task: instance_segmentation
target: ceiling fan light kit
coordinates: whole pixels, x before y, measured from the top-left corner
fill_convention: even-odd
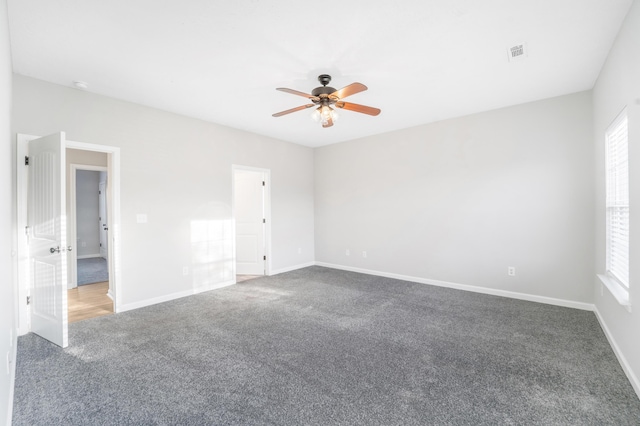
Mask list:
[[[342,99],[348,96],[367,90],[366,86],[360,83],[353,83],[339,90],[327,85],[331,82],[331,76],[327,74],[321,74],[317,80],[323,85],[316,88],[309,94],[286,88],[277,88],[276,90],[308,98],[312,103],[301,106],[273,114],[273,117],[279,117],[291,113],[313,107],[317,107],[311,117],[316,121],[321,123],[323,128],[331,127],[338,118],[338,114],[332,106],[373,116],[377,116],[381,111],[380,109],[358,104],[344,102]]]
[[[312,120],[316,122],[320,122],[324,128],[328,124],[330,120],[334,122],[338,120],[339,114],[332,108],[328,106],[320,106],[314,110],[314,111],[311,115]]]

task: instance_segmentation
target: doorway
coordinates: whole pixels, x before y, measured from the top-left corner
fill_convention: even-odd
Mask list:
[[[68,319],[69,323],[110,314],[114,312],[110,288],[108,246],[108,179],[107,154],[99,152],[89,152],[71,149],[66,149],[67,161],[69,165],[69,183],[67,187],[69,230],[68,242],[72,249],[68,254],[69,273],[68,296]],[[90,160],[92,164],[75,164],[79,160]]]
[[[236,282],[241,282],[253,278],[269,274],[270,264],[269,248],[270,244],[270,202],[270,170],[234,165],[232,169],[233,177],[233,207],[235,226]]]

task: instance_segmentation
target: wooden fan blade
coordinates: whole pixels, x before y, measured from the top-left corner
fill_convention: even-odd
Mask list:
[[[309,108],[316,106],[313,104],[309,104],[301,106],[273,114],[271,115],[274,117],[278,117],[291,113]]]
[[[304,97],[309,99],[313,99],[316,98],[315,96],[302,92],[291,89],[285,88],[276,88],[276,90],[292,94]]]
[[[328,119],[325,123],[324,121],[322,125],[323,128],[327,128],[333,126],[333,121],[331,117],[328,117]]]
[[[350,96],[357,93],[367,90],[367,86],[357,82],[355,82],[336,91],[329,95],[331,96],[335,96],[340,99]]]
[[[367,114],[372,116],[376,116],[380,114],[381,110],[380,109],[367,106],[358,104],[343,102],[336,102],[334,107],[336,107],[361,113]]]

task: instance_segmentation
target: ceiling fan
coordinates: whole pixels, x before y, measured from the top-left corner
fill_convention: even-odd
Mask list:
[[[273,117],[279,117],[291,113],[313,107],[317,107],[314,113],[314,119],[321,122],[323,128],[330,127],[337,118],[337,114],[332,106],[343,109],[366,114],[373,116],[377,116],[381,111],[380,109],[358,104],[344,102],[342,99],[354,94],[367,90],[366,86],[360,83],[352,83],[339,90],[327,86],[331,80],[331,76],[327,74],[321,74],[318,79],[322,86],[316,88],[309,94],[286,88],[277,88],[276,90],[308,98],[312,103],[273,114]]]

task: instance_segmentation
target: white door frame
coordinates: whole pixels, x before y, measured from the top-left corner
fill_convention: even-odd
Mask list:
[[[27,170],[24,166],[24,160],[28,153],[28,142],[41,136],[33,135],[18,134],[16,147],[17,161],[17,186],[16,190],[17,242],[18,298],[18,334],[23,335],[30,332],[30,311],[26,302],[30,289],[30,285],[28,258],[29,254],[25,228],[27,224],[27,200],[28,178]],[[66,148],[108,153],[108,173],[111,183],[108,187],[111,201],[107,207],[111,225],[110,230],[109,261],[110,292],[114,303],[114,312],[118,312],[121,305],[121,297],[122,279],[121,275],[120,230],[121,221],[120,212],[120,148],[111,146],[72,141],[66,140]]]
[[[271,203],[271,180],[270,169],[259,168],[233,164],[231,172],[232,192],[233,241],[233,251],[234,255],[233,268],[233,278],[235,283],[236,269],[236,235],[235,212],[235,174],[236,170],[240,170],[258,172],[264,173],[265,179],[264,199],[265,221],[265,253],[266,257],[265,268],[265,276],[271,275]]]
[[[68,245],[72,246],[73,250],[67,254],[67,260],[69,264],[70,271],[68,287],[69,289],[77,287],[77,270],[78,248],[76,247],[77,239],[77,225],[76,208],[77,204],[76,183],[76,173],[78,170],[93,171],[104,171],[108,173],[108,167],[79,164],[70,164],[70,171],[69,186],[70,190],[68,195],[70,207],[70,211],[67,212],[69,226],[69,236]],[[109,201],[107,198],[107,210],[109,207]],[[108,293],[112,293],[110,284]]]
[[[99,202],[98,220],[99,236],[99,255],[108,261],[108,227],[109,221],[107,216],[109,199],[107,199],[108,183],[107,181],[101,181],[102,173],[99,173],[99,184],[98,182],[99,196],[98,198]],[[108,173],[104,171],[104,178],[107,179]]]

